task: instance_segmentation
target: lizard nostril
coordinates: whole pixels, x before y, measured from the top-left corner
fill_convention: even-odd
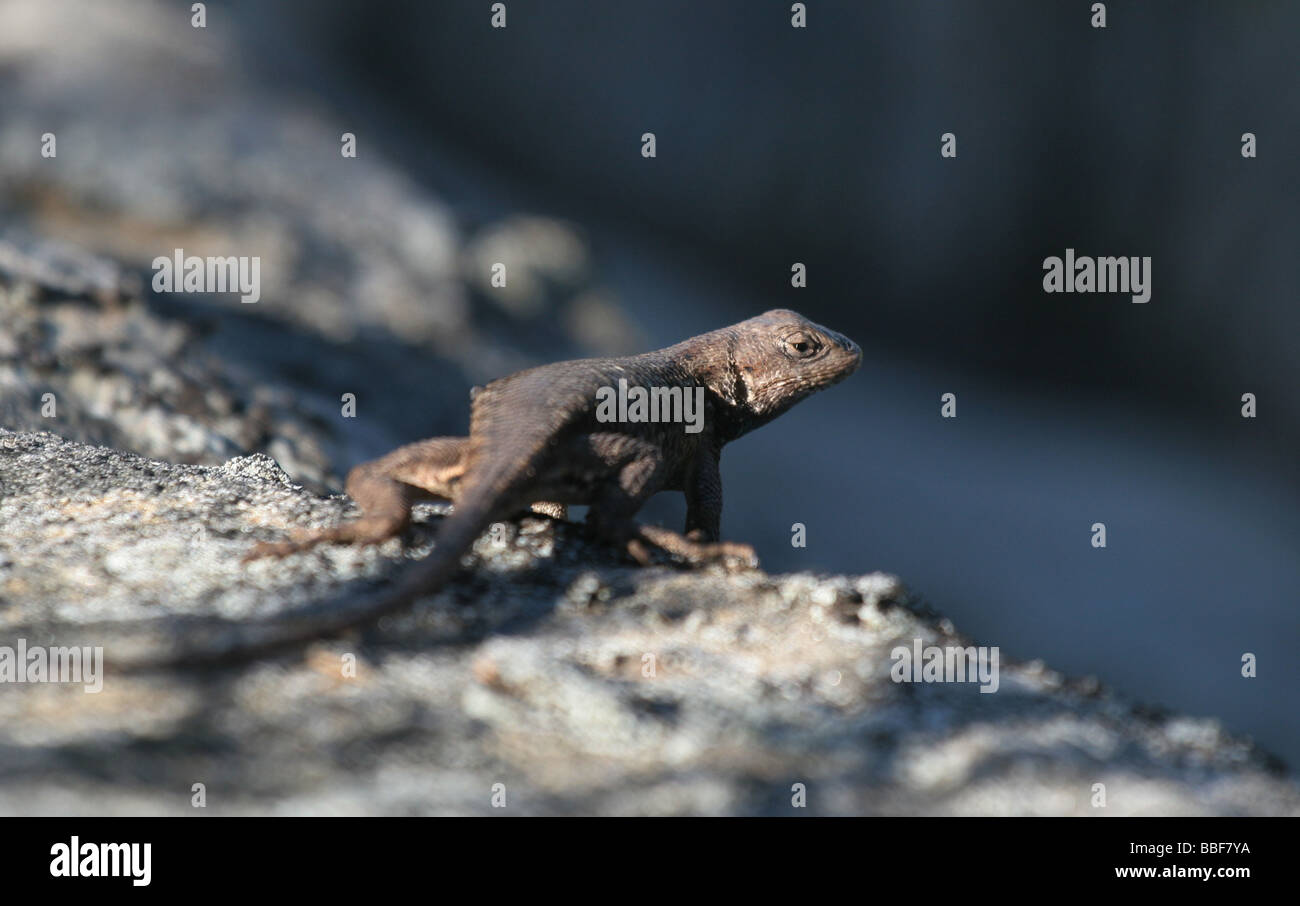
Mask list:
[[[854,371],[861,363],[862,359],[862,355],[860,347],[852,341],[844,337],[846,350],[852,358]]]
[[[847,352],[856,358],[861,358],[861,351],[857,344],[842,334],[836,334],[835,337],[837,343]]]

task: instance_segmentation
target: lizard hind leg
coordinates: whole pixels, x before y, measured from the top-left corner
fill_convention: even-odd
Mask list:
[[[322,529],[294,531],[288,541],[259,543],[244,556],[245,562],[266,557],[282,557],[328,543],[374,545],[400,535],[410,523],[411,506],[415,501],[430,496],[417,488],[376,476],[366,476],[362,481],[354,481],[351,475],[348,482],[349,491],[362,508],[363,514],[360,518]]]
[[[360,518],[329,528],[294,532],[289,541],[258,543],[244,558],[244,562],[269,556],[282,557],[326,543],[373,545],[399,535],[410,525],[412,505],[417,501],[432,499],[455,500],[465,467],[468,438],[435,438],[404,446],[379,459],[359,465],[348,474],[346,490],[363,512]]]

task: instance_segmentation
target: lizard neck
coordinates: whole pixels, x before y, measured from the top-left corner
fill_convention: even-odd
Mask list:
[[[724,328],[685,341],[662,351],[684,373],[688,380],[704,388],[710,400],[714,424],[712,430],[713,435],[720,444],[736,439],[766,421],[752,410],[747,382],[736,361],[735,352],[737,337],[735,328]]]

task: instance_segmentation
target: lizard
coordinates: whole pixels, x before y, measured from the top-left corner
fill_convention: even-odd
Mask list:
[[[259,543],[243,558],[286,557],[326,543],[373,545],[402,535],[411,522],[413,504],[424,499],[451,501],[453,511],[437,526],[433,551],[384,590],[360,602],[315,604],[226,634],[219,644],[182,645],[166,662],[170,666],[246,659],[272,649],[335,635],[408,606],[439,589],[460,567],[461,559],[490,524],[533,510],[563,518],[571,505],[587,505],[586,526],[591,534],[620,548],[641,565],[652,563],[652,548],[691,564],[718,562],[758,565],[750,545],[719,540],[722,505],[720,454],[726,444],[775,419],[804,398],[849,376],[861,365],[862,352],[855,342],[794,312],[780,308],[656,351],[623,357],[580,359],[539,366],[492,381],[472,394],[469,437],[439,437],[413,443],[351,469],[344,486],[361,511],[360,517],[333,527],[298,533],[289,540]],[[610,421],[598,417],[598,396],[621,380],[632,386],[702,392],[704,416],[693,432],[675,421]],[[661,491],[683,491],[687,505],[684,534],[633,520],[648,498]]]

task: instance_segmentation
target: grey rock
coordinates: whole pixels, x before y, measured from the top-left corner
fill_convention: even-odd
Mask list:
[[[10,814],[187,814],[198,782],[213,814],[489,814],[496,783],[511,814],[797,814],[792,789],[803,783],[809,812],[820,814],[1300,814],[1300,793],[1270,758],[1206,720],[1157,714],[1110,694],[1091,679],[1069,680],[1037,663],[1002,664],[998,692],[984,695],[970,684],[896,684],[889,675],[895,645],[972,645],[887,575],[829,576],[630,567],[568,523],[528,518],[481,539],[458,579],[411,610],[355,635],[248,665],[106,678],[98,694],[73,684],[0,685],[0,810]],[[439,508],[423,508],[408,539],[371,549],[327,548],[281,561],[238,562],[253,541],[348,516],[346,497],[319,498],[296,485],[266,456],[235,457],[219,466],[173,464],[39,433],[0,433],[0,645],[102,644],[106,660],[165,638],[187,619],[249,620],[386,582],[429,547]],[[1090,805],[1096,783],[1107,785],[1105,810]]]
[[[0,391],[0,423],[11,429],[55,430],[64,436],[184,462],[218,463],[251,449],[271,449],[298,478],[320,488],[338,483],[327,454],[333,451],[330,421],[303,409],[299,399],[273,383],[256,380],[207,348],[203,328],[154,309],[116,262],[61,243],[11,237],[0,238]]]

